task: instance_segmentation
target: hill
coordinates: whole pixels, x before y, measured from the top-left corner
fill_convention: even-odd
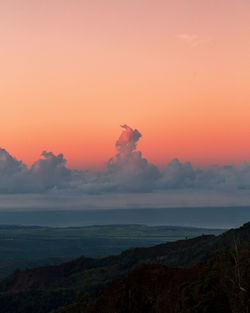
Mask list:
[[[70,262],[64,263],[57,266],[50,266],[15,272],[7,278],[0,282],[0,294],[1,307],[0,312],[6,313],[11,312],[19,313],[30,312],[44,313],[49,312],[63,306],[65,312],[71,312],[69,308],[79,305],[81,308],[79,312],[84,312],[85,308],[98,296],[106,284],[126,274],[140,264],[155,264],[155,266],[167,266],[173,268],[190,268],[198,263],[206,263],[217,250],[233,247],[235,240],[242,240],[250,243],[250,222],[241,228],[228,231],[218,236],[210,235],[206,235],[195,238],[162,244],[151,247],[130,249],[125,251],[119,255],[98,259],[82,257]],[[170,269],[166,269],[167,273],[172,273]]]
[[[101,225],[82,227],[47,227],[31,226],[9,225],[0,225],[0,279],[5,277],[18,268],[23,269],[47,265],[55,265],[73,259],[82,255],[89,257],[94,257],[98,258],[121,253],[123,251],[129,248],[136,247],[147,247],[164,242],[174,241],[180,239],[196,237],[202,234],[220,234],[224,230],[216,229],[207,229],[187,227],[171,226],[157,226],[135,225]]]
[[[161,265],[144,265],[138,266],[123,277],[112,282],[105,287],[101,294],[93,304],[86,307],[85,301],[85,312],[92,313],[137,313],[141,312],[146,313],[236,313],[242,313],[249,312],[250,306],[250,243],[240,245],[226,251],[217,252],[206,265],[197,265],[187,269],[179,268],[171,268]],[[84,305],[79,302],[60,310],[61,313],[76,313],[77,311],[84,312]]]

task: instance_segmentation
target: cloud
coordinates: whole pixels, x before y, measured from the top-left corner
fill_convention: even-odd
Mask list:
[[[137,143],[141,136],[142,136],[137,129],[134,130],[126,125],[120,126],[125,129],[121,134],[119,138],[116,143],[116,146],[118,153],[115,158],[111,158],[107,164],[107,170],[106,174],[109,178],[109,180],[116,184],[112,187],[120,191],[132,191],[136,192],[143,191],[152,191],[155,181],[159,176],[159,172],[158,168],[154,165],[150,163],[144,158],[142,158],[141,152],[135,151]]]
[[[197,47],[202,45],[205,44],[209,44],[211,43],[211,39],[206,39],[194,34],[188,34],[184,33],[176,36],[177,38],[181,40],[185,43],[193,47]]]
[[[20,161],[19,161],[14,158],[4,149],[0,148],[0,175],[3,176],[10,176],[14,174],[20,173],[26,170],[27,169],[25,165]]]
[[[162,190],[163,189],[180,189],[209,190],[219,190],[223,191],[244,190],[250,190],[250,166],[248,163],[244,162],[237,167],[232,166],[232,165],[214,166],[207,169],[193,169],[193,168],[190,162],[181,163],[178,159],[175,159],[169,163],[166,169],[161,172],[161,177],[157,183],[157,188]]]
[[[121,134],[119,138],[116,143],[116,147],[122,158],[122,156],[126,157],[136,149],[136,145],[138,141],[142,135],[140,133],[137,129],[134,130],[125,124],[120,126],[125,129]]]
[[[14,158],[4,149],[0,148],[0,193],[11,193],[16,192],[23,191],[23,178],[27,175],[28,171],[27,168],[23,162],[19,161]]]
[[[136,149],[139,141],[142,136],[139,131],[126,125],[122,125],[123,130],[116,143],[117,154],[107,162],[106,169],[102,171],[73,170],[66,167],[66,160],[62,154],[55,155],[51,152],[43,151],[40,158],[29,169],[23,162],[16,159],[12,156],[4,149],[0,149],[0,194],[48,193],[56,195],[60,191],[74,195],[121,193],[153,193],[171,191],[177,191],[190,190],[199,192],[208,191],[235,192],[241,190],[250,190],[250,165],[244,161],[240,166],[236,167],[229,165],[219,166],[215,166],[205,169],[195,169],[190,162],[181,162],[177,159],[173,160],[162,170],[142,157],[142,153]]]
[[[40,191],[47,190],[53,188],[65,188],[71,180],[71,170],[65,167],[66,163],[63,154],[58,154],[57,156],[50,152],[43,151],[41,155],[43,158],[40,159],[33,164],[30,170],[30,175],[35,184],[37,189],[42,190]]]
[[[195,185],[194,184],[196,177],[196,172],[194,171],[190,162],[181,163],[178,159],[173,159],[168,165],[161,173],[161,177],[157,183],[158,188],[161,189],[169,189],[190,188]]]
[[[48,190],[55,188],[66,188],[71,179],[71,170],[66,168],[65,165],[66,161],[61,153],[57,156],[50,152],[44,151],[42,154],[43,158],[35,162],[30,169],[21,161],[19,161],[13,157],[4,149],[0,149],[0,193],[36,193],[45,192]]]

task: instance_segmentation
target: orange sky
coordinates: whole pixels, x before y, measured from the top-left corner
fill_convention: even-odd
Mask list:
[[[0,146],[5,148],[13,155],[30,165],[44,149],[58,153],[63,152],[70,166],[83,168],[91,166],[100,167],[115,153],[114,144],[120,133],[119,125],[125,123],[139,130],[143,135],[138,147],[150,161],[162,166],[176,156],[182,161],[190,160],[196,166],[218,163],[238,163],[243,160],[250,160],[250,0],[213,0],[209,1],[193,0],[80,0],[52,0],[48,1],[32,0],[10,0],[0,2],[0,117]]]

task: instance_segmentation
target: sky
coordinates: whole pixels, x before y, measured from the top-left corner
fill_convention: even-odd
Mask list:
[[[120,133],[119,125],[125,123],[142,134],[137,146],[147,160],[159,168],[163,168],[176,157],[182,162],[190,161],[194,168],[228,164],[239,166],[242,161],[250,161],[250,123],[250,2],[246,0],[213,0],[209,1],[191,0],[90,0],[53,0],[49,1],[31,0],[0,1],[0,95],[1,137],[0,146],[29,167],[39,159],[42,151],[51,151],[57,156],[62,152],[69,168],[82,169],[104,169],[109,159],[117,153],[115,143]]]

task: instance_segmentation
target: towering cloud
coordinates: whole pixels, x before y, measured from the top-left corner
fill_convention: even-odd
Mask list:
[[[126,125],[120,126],[125,129],[121,134],[119,138],[116,143],[116,146],[118,153],[115,158],[111,158],[107,164],[109,177],[115,183],[114,188],[120,191],[132,191],[136,192],[143,191],[149,191],[153,190],[156,179],[159,177],[159,171],[157,167],[146,160],[139,151],[135,151],[136,145],[140,138],[142,136],[138,130],[134,130]]]
[[[141,135],[137,129],[134,130],[125,124],[120,126],[125,129],[121,134],[119,138],[116,143],[116,147],[122,156],[129,156],[136,148],[136,144],[142,135]]]

